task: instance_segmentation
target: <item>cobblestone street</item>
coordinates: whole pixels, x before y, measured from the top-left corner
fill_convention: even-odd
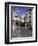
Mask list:
[[[14,31],[12,26],[12,35],[11,33],[12,38],[17,37],[31,37],[32,35],[32,30],[30,30],[27,28],[23,27],[13,24],[14,26]]]

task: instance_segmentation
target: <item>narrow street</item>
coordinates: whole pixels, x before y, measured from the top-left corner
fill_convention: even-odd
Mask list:
[[[12,31],[12,35],[11,33],[12,37],[12,38],[17,37],[31,37],[32,35],[32,30],[27,29],[29,28],[19,26],[15,24],[13,24]],[[13,30],[13,28],[14,28],[14,29]]]

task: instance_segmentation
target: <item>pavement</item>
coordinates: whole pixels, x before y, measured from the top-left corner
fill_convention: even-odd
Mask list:
[[[11,38],[22,37],[31,37],[32,35],[32,30],[27,29],[29,28],[19,26],[15,24],[13,24],[11,32]]]

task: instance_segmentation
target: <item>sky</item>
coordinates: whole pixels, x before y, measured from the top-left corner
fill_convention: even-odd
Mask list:
[[[11,9],[12,7],[12,11],[16,12],[17,15],[21,15],[25,13],[26,15],[26,12],[31,11],[32,11],[32,8],[24,7],[12,6]]]

